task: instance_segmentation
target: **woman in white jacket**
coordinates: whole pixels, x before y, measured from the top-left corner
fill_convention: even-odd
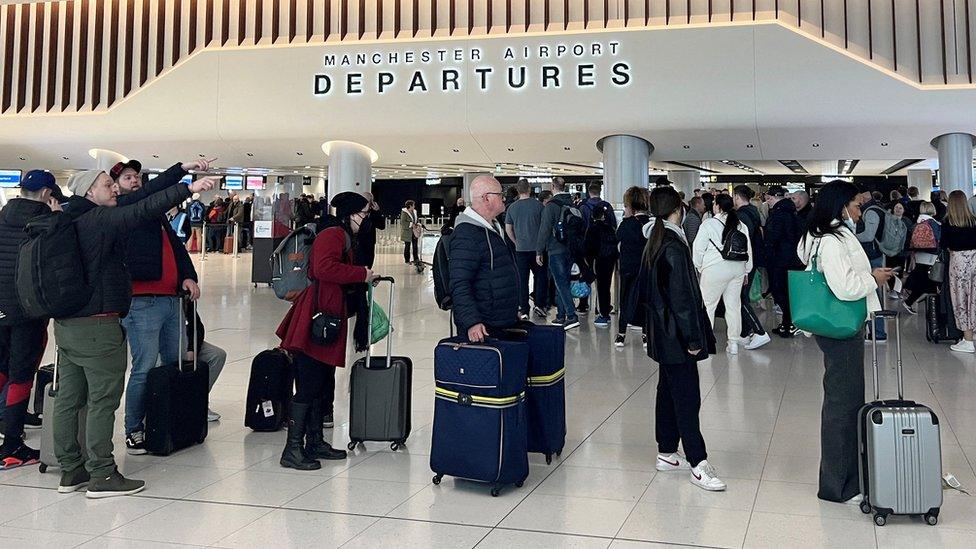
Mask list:
[[[694,264],[700,275],[700,287],[710,322],[714,328],[715,312],[720,299],[724,300],[728,339],[727,353],[737,354],[741,328],[741,292],[752,266],[752,250],[747,226],[739,221],[731,196],[722,194],[716,197],[713,206],[713,217],[705,220],[700,227],[692,247]]]
[[[850,338],[841,340],[816,336],[817,343],[824,355],[824,395],[821,420],[821,458],[818,497],[827,501],[859,503],[858,454],[858,411],[864,403],[864,328]],[[797,248],[799,258],[811,268],[811,258],[816,255],[818,269],[823,272],[829,289],[841,301],[854,301],[866,298],[868,314],[882,309],[876,290],[891,277],[891,269],[881,268],[872,270],[869,260],[855,235],[854,228],[861,217],[857,188],[851,183],[833,180],[821,189],[808,219],[807,231]]]

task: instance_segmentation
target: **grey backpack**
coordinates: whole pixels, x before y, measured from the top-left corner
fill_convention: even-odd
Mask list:
[[[313,222],[293,230],[272,253],[270,258],[272,277],[272,286],[278,298],[290,301],[299,295],[310,283],[308,276],[309,261],[313,243],[316,236],[316,226]]]
[[[869,210],[875,210],[882,220],[875,238],[878,248],[885,256],[892,257],[896,256],[904,250],[906,241],[908,236],[908,226],[900,219],[891,213],[875,206]]]

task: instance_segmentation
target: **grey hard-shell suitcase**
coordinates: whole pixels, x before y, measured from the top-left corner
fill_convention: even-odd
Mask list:
[[[57,398],[58,378],[58,365],[60,361],[59,349],[54,364],[53,380],[43,388],[44,394],[42,415],[43,419],[41,432],[40,449],[40,459],[39,472],[44,473],[51,467],[60,467],[54,451],[53,431],[55,402]],[[78,438],[83,458],[87,459],[86,434],[87,407],[83,405],[79,411],[78,424]]]
[[[898,400],[880,400],[877,344],[872,335],[873,366],[875,401],[866,404],[860,409],[859,450],[859,469],[860,487],[864,498],[860,510],[866,514],[874,513],[874,521],[879,526],[885,526],[888,515],[921,515],[928,524],[936,525],[942,501],[942,469],[939,424],[939,419],[929,407],[904,399],[900,325],[896,311],[881,311],[875,316],[894,319],[896,330]]]
[[[384,357],[372,357],[369,348],[366,356],[353,364],[350,376],[350,417],[348,450],[353,451],[357,445],[367,441],[390,442],[391,449],[395,451],[405,444],[411,429],[412,363],[409,357],[392,356],[392,333],[387,338],[387,351]],[[389,282],[391,286],[388,316],[393,319],[394,292],[395,282],[392,277],[380,277],[376,282]],[[371,330],[372,310],[370,310],[370,334]],[[370,299],[370,309],[374,305]]]

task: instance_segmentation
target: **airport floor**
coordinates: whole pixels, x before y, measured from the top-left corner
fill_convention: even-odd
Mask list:
[[[613,348],[611,331],[592,326],[593,317],[567,337],[567,447],[550,466],[539,455],[531,455],[530,475],[523,488],[508,487],[494,499],[485,485],[448,478],[433,486],[428,461],[433,409],[433,345],[448,332],[448,315],[433,305],[430,273],[416,274],[393,253],[380,256],[377,270],[398,280],[394,317],[394,352],[414,360],[413,431],[405,449],[393,453],[387,444],[369,443],[342,462],[324,462],[321,471],[297,472],[277,465],[285,433],[254,433],[243,426],[244,398],[252,356],[277,343],[273,333],[287,307],[266,287],[252,288],[250,255],[197,257],[204,293],[199,305],[209,341],[227,350],[229,360],[211,395],[211,407],[222,415],[203,444],[166,457],[125,455],[120,412],[117,417],[116,457],[123,474],[148,481],[148,488],[137,496],[88,501],[83,494],[58,495],[56,473],[39,474],[37,466],[0,472],[0,547],[170,548],[179,546],[248,547],[584,548],[719,547],[971,547],[976,533],[976,498],[946,490],[939,526],[930,527],[918,519],[894,517],[882,528],[853,506],[817,500],[822,356],[812,339],[775,340],[761,350],[719,355],[700,364],[703,430],[711,462],[729,486],[725,493],[707,493],[689,483],[686,473],[656,473],[653,422],[657,366],[647,358],[634,331],[624,349]],[[923,340],[921,315],[904,319],[905,396],[932,406],[941,419],[944,468],[971,490],[976,489],[976,356],[957,354]],[[331,440],[346,447],[348,373],[340,370],[337,383],[337,424]],[[894,393],[893,342],[882,347],[882,386],[886,396]],[[29,442],[36,447],[40,432],[29,430]],[[724,348],[724,323],[719,321],[720,348]],[[870,391],[870,365],[864,368]]]

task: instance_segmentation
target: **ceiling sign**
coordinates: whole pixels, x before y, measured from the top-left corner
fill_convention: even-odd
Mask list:
[[[488,93],[499,89],[515,91],[530,88],[548,90],[625,87],[631,83],[631,64],[620,57],[621,43],[614,40],[569,44],[557,43],[487,49],[477,46],[371,52],[330,53],[323,56],[323,71],[313,75],[313,95],[323,97],[340,94],[350,96],[373,94],[381,95],[391,91],[404,91],[410,94],[455,93],[472,89]]]

